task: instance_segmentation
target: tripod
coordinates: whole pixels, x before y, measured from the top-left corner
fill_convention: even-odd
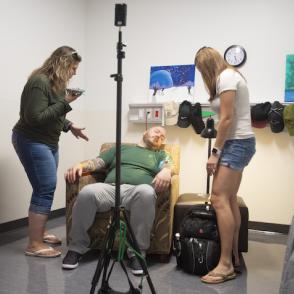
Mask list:
[[[123,79],[122,72],[122,59],[126,56],[122,48],[126,46],[122,42],[122,36],[121,27],[119,27],[119,39],[117,45],[117,56],[118,62],[117,69],[117,73],[110,76],[117,82],[117,101],[116,124],[116,170],[115,193],[115,206],[112,210],[112,215],[103,244],[98,261],[95,273],[92,280],[92,285],[90,294],[94,294],[102,272],[103,272],[101,287],[98,292],[100,294],[117,294],[122,293],[137,294],[141,293],[141,289],[135,288],[132,284],[129,278],[123,261],[120,259],[120,264],[126,275],[131,289],[127,292],[119,292],[112,289],[109,285],[109,280],[115,261],[113,263],[109,271],[108,270],[115,239],[116,233],[120,226],[120,214],[122,211],[126,223],[128,240],[136,252],[141,253],[127,216],[124,210],[120,205],[120,176],[121,154],[121,126],[122,84]],[[137,258],[140,264],[146,277],[148,283],[152,294],[156,294],[156,293],[145,263],[141,258]]]

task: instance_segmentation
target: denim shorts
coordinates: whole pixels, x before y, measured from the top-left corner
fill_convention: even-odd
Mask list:
[[[255,145],[255,137],[250,137],[252,138],[242,139],[237,139],[227,140],[223,148],[219,162],[220,165],[226,166],[232,169],[239,171],[243,171],[244,167],[248,165],[251,159],[255,153],[256,152]]]
[[[33,189],[29,211],[40,214],[44,214],[48,215],[50,212],[56,187],[57,177],[58,155],[58,148],[53,148],[46,145],[27,138],[21,134],[13,131],[12,138],[12,143],[17,154],[26,172],[28,178]]]

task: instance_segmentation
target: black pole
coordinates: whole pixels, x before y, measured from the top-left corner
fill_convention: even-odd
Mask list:
[[[120,215],[120,180],[121,176],[120,172],[121,162],[121,121],[122,99],[122,83],[123,79],[122,74],[122,60],[125,56],[125,54],[122,50],[125,46],[122,42],[122,36],[121,27],[119,27],[119,33],[117,47],[117,73],[110,76],[116,81],[117,85],[117,100],[116,123],[116,170],[115,193],[115,205],[113,209],[113,213],[112,222],[110,225],[108,234],[106,236],[103,247],[92,282],[92,286],[89,294],[95,294],[95,289],[100,278],[101,273],[103,272],[102,284],[99,293],[110,293],[108,290],[108,285],[106,277],[107,275],[107,270],[110,262],[111,254],[115,238],[115,232],[119,229]]]
[[[115,205],[113,209],[113,216],[111,221],[105,238],[96,269],[95,273],[92,280],[92,285],[90,290],[90,294],[94,294],[98,282],[103,271],[103,275],[101,283],[101,287],[98,292],[98,294],[120,294],[124,292],[115,291],[110,288],[108,282],[112,269],[107,273],[111,257],[111,253],[114,244],[116,233],[120,226],[120,211],[121,213],[120,199],[121,166],[121,122],[122,100],[122,83],[123,79],[122,72],[122,59],[125,58],[125,54],[122,50],[125,46],[122,42],[122,36],[121,27],[119,27],[119,37],[117,45],[117,73],[111,75],[117,83],[117,100],[116,123],[116,170],[115,193]],[[147,268],[144,262],[140,258],[139,261],[142,267],[152,294],[156,294],[156,292],[151,279]],[[133,248],[140,253],[140,250],[131,227],[126,217],[129,234],[131,237]],[[133,292],[125,292],[127,293],[139,293],[139,289],[133,289]]]
[[[206,194],[208,194],[209,196],[210,190],[210,176],[207,172],[207,181],[206,190]],[[210,157],[211,153],[211,138],[208,138],[208,158]]]
[[[122,50],[125,45],[122,42],[122,36],[121,27],[119,27],[119,34],[117,46],[117,61],[118,59],[117,68],[117,74],[111,75],[117,83],[117,101],[116,124],[116,171],[115,194],[115,200],[114,215],[115,227],[119,229],[120,200],[120,186],[121,172],[120,168],[121,164],[121,123],[122,101],[122,83],[123,79],[122,72],[122,59],[125,58],[125,52]]]

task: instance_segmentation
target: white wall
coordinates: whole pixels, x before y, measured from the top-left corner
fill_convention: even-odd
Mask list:
[[[204,1],[186,0],[181,1],[171,0],[128,0],[127,25],[123,30],[123,40],[126,45],[126,57],[123,61],[123,106],[122,135],[124,141],[138,141],[145,125],[129,124],[127,120],[128,103],[145,102],[148,96],[150,65],[190,64],[194,62],[195,52],[204,45],[212,46],[222,52],[233,43],[243,45],[247,51],[248,60],[241,70],[248,81],[252,102],[259,102],[279,100],[283,102],[285,73],[285,54],[294,53],[294,41],[291,37],[292,15],[294,4],[292,0],[279,1],[275,0],[244,1],[228,0],[218,1],[208,0]],[[294,139],[285,132],[275,135],[268,128],[261,130],[255,129],[257,140],[257,153],[250,165],[245,171],[239,194],[245,199],[250,211],[250,220],[254,221],[289,224],[293,214],[294,200],[293,196],[294,182],[286,179],[294,173]],[[117,30],[114,26],[114,5],[116,1],[97,1],[93,0],[88,2],[87,33],[87,57],[90,62],[87,71],[87,90],[90,95],[86,102],[87,124],[97,146],[106,141],[114,141],[115,129],[116,85],[109,77],[110,73],[116,72],[116,54]],[[205,164],[207,155],[207,142],[194,133],[191,127],[187,129],[168,127],[169,143],[177,143],[181,145],[181,193],[190,192],[205,192],[206,188]],[[195,97],[203,102],[207,100],[207,95],[203,88],[201,78],[197,75],[197,85]],[[96,144],[87,144],[86,149],[87,158],[97,153]]]
[[[61,136],[60,151],[59,181],[55,198],[53,209],[64,207],[65,188],[63,174],[67,167],[80,160],[93,157],[97,154],[101,143],[115,140],[116,84],[109,74],[117,72],[116,47],[118,36],[118,28],[114,26],[114,4],[119,1],[107,0],[50,0],[9,0],[0,2],[1,69],[1,84],[3,88],[0,97],[1,146],[0,153],[1,170],[0,175],[0,224],[26,216],[31,190],[21,166],[10,143],[11,130],[18,117],[20,95],[27,76],[36,67],[57,47],[64,44],[71,45],[79,51],[84,58],[78,74],[73,83],[86,89],[85,95],[72,105],[74,109],[67,117],[81,124],[85,124],[91,139],[89,143],[77,141],[69,134]],[[248,59],[242,70],[248,81],[252,102],[278,99],[283,100],[285,69],[285,54],[294,53],[294,43],[291,33],[292,23],[291,16],[294,6],[293,0],[250,0],[246,1],[234,0],[213,1],[187,0],[130,0],[124,1],[128,6],[127,26],[123,29],[126,57],[123,61],[123,94],[122,133],[123,141],[138,141],[144,129],[143,125],[129,124],[127,120],[128,104],[134,102],[144,102],[148,96],[150,65],[192,64],[194,60],[195,51],[204,45],[212,46],[223,52],[229,45],[237,43],[244,46],[247,51]],[[289,179],[294,170],[294,140],[285,132],[275,135],[268,129],[256,130],[257,142],[257,153],[251,164],[245,171],[239,194],[245,199],[250,211],[250,220],[274,223],[289,224],[293,214],[294,200],[291,193],[294,189],[294,182]],[[205,162],[207,155],[207,142],[194,133],[191,127],[187,129],[168,127],[169,142],[181,144],[181,193],[190,192],[204,192],[206,188]],[[200,77],[197,74],[197,86],[195,97],[201,101],[206,101],[207,95],[203,89]]]
[[[31,193],[31,189],[23,169],[13,149],[11,142],[11,131],[18,118],[21,92],[28,76],[34,68],[39,67],[50,54],[58,47],[64,45],[72,46],[84,56],[85,48],[85,5],[83,0],[53,0],[49,1],[43,0],[1,0],[0,4],[1,70],[0,80],[1,88],[0,100],[1,104],[0,111],[1,137],[0,162],[0,223],[26,217]],[[53,209],[64,207],[65,203],[64,195],[65,189],[63,178],[63,172],[73,161],[73,157],[82,157],[84,153],[83,142],[77,142],[71,134],[62,136],[60,146],[60,162],[58,176],[58,184]],[[68,117],[78,123],[83,124],[83,101],[73,102],[73,110]],[[82,61],[78,74],[72,81],[73,85],[84,87],[84,65]]]

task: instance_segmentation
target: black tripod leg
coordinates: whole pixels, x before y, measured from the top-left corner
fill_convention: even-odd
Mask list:
[[[108,266],[111,258],[111,254],[114,243],[115,237],[116,228],[115,227],[115,222],[112,220],[110,225],[107,231],[102,248],[100,253],[99,258],[95,272],[92,281],[92,285],[91,289],[90,294],[94,294],[95,290],[96,287],[99,281],[102,271],[103,269],[102,287],[108,287],[108,284],[106,280]]]
[[[130,224],[129,221],[128,217],[124,209],[122,211],[126,222],[128,234],[130,235],[130,241],[132,246],[135,250],[141,254],[141,252],[140,250],[136,239]],[[143,270],[150,288],[152,294],[156,294],[156,292],[150,276],[145,262],[140,258],[138,258],[138,260]]]

